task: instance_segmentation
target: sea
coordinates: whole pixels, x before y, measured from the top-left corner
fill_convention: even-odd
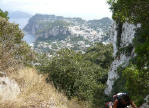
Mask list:
[[[19,24],[19,28],[24,32],[24,35],[23,40],[27,42],[29,45],[33,44],[34,41],[35,43],[35,36],[24,31],[23,29],[28,22],[29,20],[29,18],[23,18],[15,19],[11,18],[8,20],[12,23]]]

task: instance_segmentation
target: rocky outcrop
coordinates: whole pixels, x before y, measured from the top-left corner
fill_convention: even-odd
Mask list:
[[[0,96],[1,100],[0,98],[1,102],[3,101],[14,100],[16,97],[17,99],[17,97],[19,94],[20,93],[20,89],[16,81],[12,79],[11,79],[8,77],[7,77],[5,73],[1,72],[0,75],[1,75],[0,80]]]
[[[120,52],[120,48],[122,50],[125,46],[125,48],[132,44],[132,40],[133,40],[135,34],[135,30],[136,26],[132,24],[130,24],[126,22],[127,23],[122,24],[121,28],[119,28],[118,24],[114,24],[113,27],[112,36],[113,34],[113,42],[114,52],[113,54],[115,58],[111,66],[110,70],[108,74],[107,87],[105,90],[105,94],[109,95],[110,94],[112,90],[112,86],[113,86],[115,81],[119,78],[117,71],[118,67],[121,65],[123,67],[127,66],[129,63],[130,58],[133,56],[134,56],[134,52],[133,47],[130,52],[129,50],[130,55],[129,53],[129,55],[127,54],[128,52],[122,51],[124,52]],[[121,33],[118,33],[118,29],[121,29],[122,30]],[[119,47],[118,45],[119,43]]]
[[[57,40],[62,40],[69,36],[70,34],[70,32],[68,28],[64,27],[61,27],[58,26],[54,27],[46,31],[43,30],[43,31],[35,33],[36,37],[37,40],[41,40],[39,39],[43,40],[47,39],[51,40],[55,39],[53,40],[59,39]]]

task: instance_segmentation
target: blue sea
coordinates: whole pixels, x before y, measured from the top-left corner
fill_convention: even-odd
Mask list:
[[[28,33],[24,31],[23,32],[23,29],[28,22],[29,18],[25,18],[15,19],[10,18],[9,20],[12,24],[13,23],[19,24],[19,28],[22,29],[23,33],[24,32],[24,36],[23,40],[26,41],[29,45],[33,43],[35,40],[35,36],[33,36],[33,35]]]

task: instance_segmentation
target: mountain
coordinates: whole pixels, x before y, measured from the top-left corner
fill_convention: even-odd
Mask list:
[[[109,27],[112,23],[112,22],[108,17],[104,17],[106,18],[103,18],[99,20],[89,20],[88,23],[90,27],[96,29],[94,30],[98,30],[98,28],[102,28],[104,31],[109,30],[106,28],[110,28]]]
[[[27,25],[24,27],[24,31],[35,36],[36,40],[33,46],[36,49],[39,51],[50,52],[54,52],[62,48],[68,48],[73,49],[77,51],[85,51],[86,48],[91,46],[92,45],[97,42],[109,42],[110,37],[109,32],[110,29],[113,22],[112,20],[108,18],[104,18],[99,20],[91,20],[87,21],[80,18],[67,18],[62,16],[48,15],[37,14],[33,16],[32,16],[29,21]]]

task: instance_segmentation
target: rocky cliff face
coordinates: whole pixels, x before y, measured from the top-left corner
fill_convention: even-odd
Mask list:
[[[1,102],[8,101],[16,99],[20,92],[20,90],[19,86],[15,80],[11,79],[8,77],[7,77],[5,73],[1,72],[0,73],[0,92]]]
[[[110,94],[112,90],[112,85],[113,87],[114,83],[118,78],[119,77],[117,71],[118,67],[120,66],[124,67],[128,65],[129,63],[130,58],[133,56],[134,56],[134,50],[132,45],[132,41],[134,37],[135,33],[135,30],[136,26],[132,24],[130,24],[126,22],[127,23],[125,23],[120,26],[118,24],[114,24],[113,27],[112,36],[113,34],[113,42],[114,52],[113,54],[115,58],[111,66],[111,68],[108,74],[107,87],[105,90],[105,94],[109,95]],[[128,49],[130,50],[127,50]]]
[[[56,18],[52,16],[49,17],[40,15],[36,14],[38,15],[33,16],[29,21],[29,23],[25,26],[24,30],[29,33],[35,36],[36,39],[45,39],[50,38],[48,39],[55,38],[57,39],[60,38],[65,35],[67,36],[70,35],[70,32],[69,32],[67,27],[69,23],[68,23],[63,20],[58,20],[62,18],[57,17],[59,18],[56,17]]]
[[[119,78],[118,69],[121,65],[121,67],[125,67],[129,64],[129,60],[135,56],[136,54],[134,53],[133,40],[135,36],[135,33],[137,28],[141,27],[141,25],[139,24],[136,25],[130,24],[126,22],[127,23],[119,24],[114,23],[112,28],[114,28],[111,31],[111,35],[113,43],[114,52],[113,53],[115,59],[114,60],[112,64],[111,63],[111,67],[110,70],[108,74],[107,87],[105,90],[105,94],[108,95],[110,95],[112,91],[115,81]],[[148,94],[144,100],[145,103],[140,106],[140,108],[149,108],[149,96]]]

